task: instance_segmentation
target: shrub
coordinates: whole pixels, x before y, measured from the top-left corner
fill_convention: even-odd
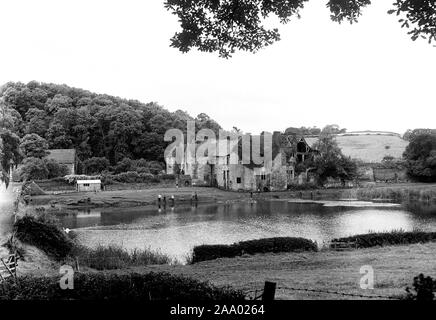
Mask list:
[[[430,301],[434,299],[434,293],[436,290],[436,280],[434,280],[429,276],[426,277],[422,274],[417,275],[419,276],[414,277],[413,288],[407,287],[406,290],[408,294],[407,297],[408,299],[415,300]]]
[[[19,176],[22,181],[31,180],[40,180],[47,179],[49,174],[45,161],[39,158],[34,157],[30,157],[25,159],[22,164],[20,168]]]
[[[108,169],[110,165],[109,161],[104,157],[93,157],[89,159],[88,159],[83,162],[83,168],[86,174],[100,173],[103,171]]]
[[[117,174],[130,171],[134,171],[136,170],[136,166],[134,161],[129,158],[125,157],[127,158],[124,158],[120,161],[118,162],[114,168],[116,174]]]
[[[248,254],[267,253],[271,252],[275,253],[282,252],[317,251],[317,244],[310,240],[302,238],[284,237],[278,237],[276,238],[270,238],[245,241],[228,245],[203,245],[194,247],[192,259],[191,258],[192,263],[226,257],[232,257],[239,256],[243,254]]]
[[[73,247],[73,243],[59,227],[51,220],[45,216],[41,216],[37,218],[29,215],[28,214],[15,222],[14,227],[16,233],[16,237],[21,241],[37,247],[56,259],[60,260],[66,257],[71,251]]]
[[[224,288],[218,288],[208,283],[180,276],[171,275],[167,273],[156,273],[152,272],[145,274],[134,273],[124,274],[85,273],[75,272],[74,277],[74,290],[62,290],[59,285],[59,276],[47,277],[26,276],[20,277],[17,283],[10,280],[4,282],[0,289],[0,299],[5,300],[119,300],[127,301],[138,300],[144,301],[151,300],[190,300],[194,301],[231,300],[239,301],[245,298],[243,293],[228,287]]]
[[[338,242],[356,242],[356,248],[367,248],[376,246],[397,245],[404,244],[423,243],[432,241],[436,241],[436,232],[429,232],[417,231],[407,232],[400,230],[395,230],[395,231],[380,233],[371,233],[351,236],[349,237],[334,239],[331,241]]]
[[[137,172],[133,171],[127,171],[129,172],[124,172],[113,176],[113,179],[118,182],[125,183],[132,183],[139,182],[139,175]]]
[[[242,251],[238,246],[232,245],[202,245],[198,246],[195,246],[193,250],[192,263],[194,263],[207,260],[211,260],[219,258],[223,258],[227,257],[228,258],[237,256],[242,255]]]
[[[141,174],[145,173],[147,174],[151,174],[150,169],[145,167],[138,167],[136,170],[137,173]]]
[[[68,174],[69,170],[68,170],[67,166],[59,164],[58,162],[52,159],[48,160],[45,160],[45,162],[48,172],[48,179],[58,178],[59,177],[63,177]]]

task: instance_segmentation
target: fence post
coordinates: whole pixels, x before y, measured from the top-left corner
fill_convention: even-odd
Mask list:
[[[274,300],[275,297],[276,283],[274,282],[265,281],[264,290],[262,297],[262,301],[266,302],[270,302]]]

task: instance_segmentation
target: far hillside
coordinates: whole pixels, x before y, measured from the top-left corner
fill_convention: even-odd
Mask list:
[[[336,140],[343,153],[352,158],[361,160],[367,163],[378,163],[382,161],[384,157],[389,156],[397,159],[401,158],[409,142],[400,137],[400,135],[394,133],[372,132],[367,133],[363,132],[356,133],[350,132],[351,133],[337,135]]]

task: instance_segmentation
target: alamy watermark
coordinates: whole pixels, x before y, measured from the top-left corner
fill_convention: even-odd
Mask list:
[[[363,275],[360,280],[360,288],[364,290],[366,290],[370,289],[370,290],[374,289],[374,270],[372,266],[369,265],[365,265],[360,268],[360,274],[364,274]]]
[[[164,141],[172,142],[166,149],[164,155],[166,162],[171,161],[171,164],[176,164],[180,165],[185,164],[252,164],[262,166],[267,171],[271,169],[272,165],[272,148],[273,142],[271,133],[265,132],[257,136],[235,132],[230,132],[219,130],[218,137],[214,131],[210,129],[201,129],[196,134],[195,125],[195,121],[187,121],[187,130],[186,135],[179,129],[174,128],[167,130],[164,137]]]

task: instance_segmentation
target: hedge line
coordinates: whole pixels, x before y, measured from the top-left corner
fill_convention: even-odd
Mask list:
[[[284,237],[278,237],[274,238],[270,238],[238,242],[230,245],[202,245],[194,247],[191,261],[192,263],[226,257],[235,257],[245,254],[270,253],[304,251],[317,251],[317,244],[310,240],[302,238]]]
[[[423,243],[432,241],[436,241],[436,232],[428,232],[418,231],[406,232],[399,230],[401,231],[396,231],[380,233],[373,233],[356,235],[348,237],[333,239],[332,242],[356,242],[356,248],[367,248],[376,246],[397,245],[404,244]]]
[[[122,173],[113,175],[103,175],[102,177],[103,183],[107,184],[111,184],[115,182],[122,183],[158,183],[162,181],[175,181],[176,176],[171,174],[166,174],[154,175],[150,173],[139,173],[135,171],[130,171]]]
[[[218,288],[206,282],[202,282],[185,277],[171,275],[167,273],[156,273],[152,272],[145,274],[133,273],[120,275],[99,273],[75,273],[74,275],[74,290],[61,290],[59,283],[59,276],[47,277],[24,276],[18,278],[18,284],[11,280],[5,281],[0,288],[0,300],[10,300],[14,299],[23,300],[127,300],[191,300],[195,301],[200,300],[204,301],[219,300],[245,300],[243,292],[228,288]]]

